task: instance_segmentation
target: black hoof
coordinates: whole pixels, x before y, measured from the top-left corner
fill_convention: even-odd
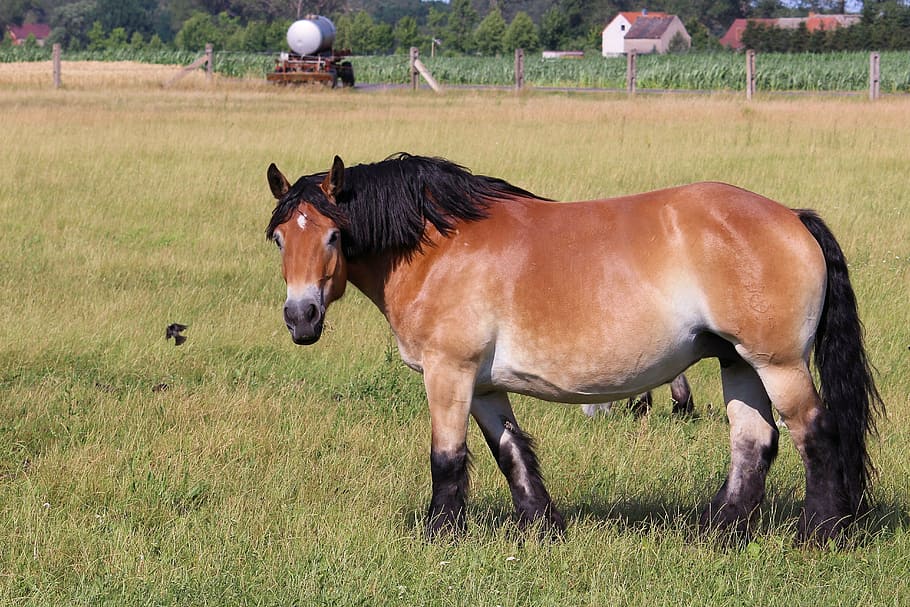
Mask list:
[[[566,534],[566,526],[562,515],[551,505],[546,510],[544,514],[532,517],[520,515],[518,524],[519,528],[523,533],[536,532],[538,541],[545,543],[548,542],[559,542],[564,541]]]
[[[426,523],[425,534],[427,541],[433,542],[448,539],[457,539],[466,534],[466,518],[463,510],[456,512],[447,512],[429,513]]]

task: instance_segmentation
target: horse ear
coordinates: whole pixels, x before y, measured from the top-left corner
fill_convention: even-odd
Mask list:
[[[288,181],[274,163],[271,163],[268,168],[267,175],[270,188],[274,197],[279,200],[285,195],[290,188],[290,185]]]
[[[331,168],[323,181],[321,186],[325,194],[334,202],[337,195],[342,189],[344,182],[344,164],[341,158],[336,155]]]

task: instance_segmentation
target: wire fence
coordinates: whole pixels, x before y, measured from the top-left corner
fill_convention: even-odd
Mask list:
[[[870,89],[870,54],[866,52],[840,52],[821,54],[797,54],[763,53],[756,57],[754,79],[756,90],[760,92],[796,91],[861,93]],[[702,53],[692,53],[637,56],[635,81],[638,89],[712,91],[743,91],[746,83],[746,59],[742,53],[728,52]],[[526,53],[523,61],[525,87],[551,87],[625,90],[627,85],[627,58],[590,56],[570,59],[545,59],[538,53]],[[515,59],[511,55],[495,57],[455,56],[420,57],[423,63],[443,86],[512,86],[515,82]],[[62,61],[126,61],[185,66],[197,59],[202,53],[170,49],[142,49],[122,48],[91,51],[64,51]],[[377,85],[407,85],[410,80],[408,55],[350,56],[358,84]],[[263,79],[273,69],[278,53],[252,53],[214,50],[214,72],[225,77]],[[910,52],[880,52],[878,85],[882,94],[910,93]],[[50,61],[52,50],[46,46],[27,49],[0,49],[0,62]]]

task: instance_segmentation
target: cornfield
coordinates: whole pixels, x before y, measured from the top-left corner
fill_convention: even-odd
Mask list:
[[[869,82],[869,55],[861,51],[823,54],[759,54],[756,61],[756,87],[762,91],[861,91],[867,89]],[[745,58],[742,54],[724,52],[720,53],[692,53],[681,55],[642,55],[638,57],[637,83],[640,89],[690,90],[742,90],[745,82]],[[625,87],[626,61],[624,57],[608,58],[589,56],[582,59],[546,59],[530,54],[525,59],[525,83],[532,87],[553,87],[621,89]],[[461,57],[421,58],[436,79],[445,85],[509,86],[514,83],[513,57]],[[163,49],[158,50],[121,48],[98,51],[65,52],[63,60],[96,61],[133,61],[158,64],[183,65],[191,63],[200,53]],[[407,84],[408,78],[408,58],[401,55],[352,57],[357,82],[363,84]],[[215,52],[215,71],[225,76],[240,78],[262,78],[273,68],[275,54]],[[910,92],[910,54],[898,52],[881,53],[881,91],[887,93]],[[46,48],[0,48],[0,62],[45,61],[50,59],[51,49]]]

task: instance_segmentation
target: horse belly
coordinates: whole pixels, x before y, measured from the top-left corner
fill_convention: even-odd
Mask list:
[[[595,352],[572,350],[555,346],[537,355],[526,349],[498,343],[487,373],[478,378],[478,387],[523,394],[549,401],[578,404],[616,400],[633,396],[668,382],[701,357],[692,338],[682,336],[665,341],[657,347],[632,353],[614,351],[608,348]]]

